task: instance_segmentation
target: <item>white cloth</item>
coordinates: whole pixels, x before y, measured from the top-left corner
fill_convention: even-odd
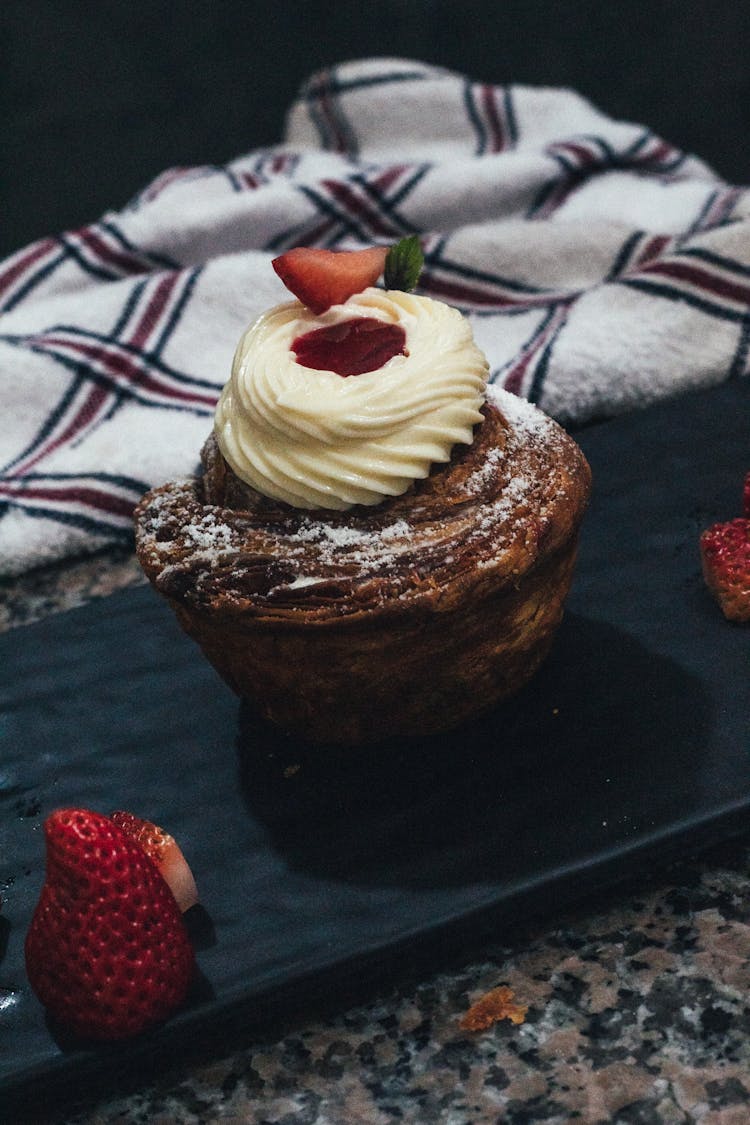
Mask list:
[[[297,244],[351,249],[419,233],[427,256],[419,291],[451,302],[468,314],[495,379],[569,425],[616,414],[692,388],[747,376],[750,323],[750,193],[722,182],[699,160],[681,153],[640,125],[613,121],[571,90],[478,84],[460,75],[411,60],[371,59],[339,66],[310,78],[290,112],[285,143],[240,157],[225,166],[168,170],[123,208],[78,231],[40,240],[0,264],[0,343],[4,422],[0,434],[0,568],[5,575],[131,539],[131,509],[145,488],[192,472],[240,333],[260,311],[288,296],[270,266],[271,257]]]

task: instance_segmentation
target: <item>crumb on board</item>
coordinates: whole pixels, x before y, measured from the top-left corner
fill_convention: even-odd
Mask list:
[[[460,1029],[467,1031],[480,1031],[503,1019],[509,1019],[512,1023],[517,1025],[524,1022],[528,1006],[515,1003],[513,991],[508,987],[503,985],[489,991],[479,998],[468,1010],[460,1020]]]
[[[285,767],[283,771],[283,776],[286,778],[290,778],[297,774],[301,768],[301,764],[293,764]]]

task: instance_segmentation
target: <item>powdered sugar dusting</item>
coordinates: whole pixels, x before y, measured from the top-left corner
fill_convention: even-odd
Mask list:
[[[510,427],[507,437],[507,446],[489,450],[482,465],[473,472],[465,484],[469,491],[480,493],[496,475],[504,459],[510,457],[515,459],[515,454],[519,447],[529,442],[548,441],[554,432],[554,425],[544,413],[531,403],[504,389],[491,384],[487,388],[487,401],[501,411]],[[519,488],[525,492],[530,482],[519,479],[514,479],[499,501],[508,512],[518,498],[517,493]]]
[[[375,547],[380,540],[388,541],[408,536],[410,529],[408,523],[402,519],[382,529],[365,531],[351,526],[337,526],[305,518],[300,521],[300,529],[290,538],[305,542],[329,541],[335,547]]]
[[[495,527],[504,525],[525,508],[529,500],[534,484],[530,476],[521,474],[512,478],[497,499],[484,506],[472,532],[472,537],[481,539],[491,535]],[[477,564],[481,569],[494,565],[495,561],[494,554],[485,559],[478,559]]]
[[[497,473],[498,467],[506,455],[505,450],[498,448],[490,450],[482,465],[469,476],[466,482],[466,487],[469,492],[481,493],[487,484]]]
[[[187,479],[173,484],[164,490],[155,492],[150,499],[148,510],[148,535],[153,553],[170,558],[176,550],[193,561],[201,561],[214,568],[223,561],[237,554],[236,534],[226,521],[216,517],[221,510],[209,505],[201,507],[192,520],[175,522],[175,495],[193,492],[195,479]],[[179,569],[179,565],[165,567],[162,571],[162,576]],[[136,529],[140,539],[144,534],[143,528],[137,524]]]
[[[543,437],[548,435],[553,426],[551,419],[532,403],[494,384],[488,384],[486,391],[487,401],[494,405],[501,411],[515,431],[520,435]]]
[[[231,528],[225,523],[217,521],[212,514],[206,514],[199,520],[185,527],[185,535],[201,550],[207,551],[227,549],[233,546],[233,536]]]
[[[296,554],[313,550],[317,564],[327,569],[341,562],[354,567],[362,574],[367,574],[380,567],[396,560],[403,551],[410,549],[413,530],[405,519],[400,519],[382,528],[365,530],[349,525],[338,525],[305,516],[299,521],[299,525],[294,532],[285,537],[284,542],[288,557],[294,558]]]
[[[191,571],[195,590],[202,591],[203,578],[222,570],[222,590],[235,589],[243,596],[260,602],[311,607],[345,597],[345,588],[357,589],[357,605],[368,588],[377,600],[402,596],[402,591],[424,583],[427,590],[451,579],[447,572],[464,565],[481,569],[502,565],[510,550],[533,542],[560,487],[547,496],[543,466],[554,447],[566,440],[564,432],[535,406],[503,389],[489,385],[486,399],[502,414],[506,424],[496,421],[497,445],[490,437],[471,463],[482,462],[462,480],[457,466],[455,488],[434,514],[431,503],[411,505],[383,518],[381,527],[375,511],[365,519],[336,513],[255,514],[251,511],[235,511],[203,502],[200,481],[192,480],[166,486],[150,497],[147,522],[139,525],[140,540],[146,538],[153,563],[170,582]]]

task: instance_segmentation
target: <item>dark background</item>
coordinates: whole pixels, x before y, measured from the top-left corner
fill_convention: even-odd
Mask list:
[[[35,238],[96,219],[106,209],[120,207],[155,175],[169,166],[224,162],[257,146],[281,139],[285,109],[309,72],[334,62],[376,54],[419,58],[466,72],[478,80],[572,86],[612,115],[645,123],[674,143],[703,157],[729,181],[750,183],[750,5],[743,0],[493,0],[272,0],[173,0],[2,0],[0,7],[0,254],[9,253]]]

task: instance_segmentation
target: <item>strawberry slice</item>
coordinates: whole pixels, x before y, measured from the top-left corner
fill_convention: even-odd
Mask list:
[[[704,578],[708,587],[716,598],[726,618],[735,621],[750,621],[750,518],[739,517],[727,522],[718,523],[703,532],[700,541],[701,559]]]
[[[178,905],[157,868],[141,847],[109,818],[86,809],[62,809],[48,816],[44,826],[47,849],[46,879],[25,942],[26,969],[31,986],[52,1017],[78,1035],[97,1040],[115,1040],[133,1036],[164,1019],[183,1002],[194,970],[194,954]]]
[[[352,295],[360,292],[377,281],[383,271],[388,251],[387,247],[377,247],[356,251],[335,251],[301,247],[290,250],[272,261],[273,268],[289,291],[315,314],[321,314],[334,305],[343,303]]]
[[[339,324],[326,326],[301,335],[293,341],[292,348],[300,365],[317,370],[330,370],[344,377],[360,374],[378,369],[395,355],[406,354],[406,332],[400,325],[387,323],[371,317],[355,317]]]
[[[180,909],[183,913],[199,902],[197,887],[191,870],[180,848],[172,836],[160,827],[131,813],[123,811],[117,811],[110,814],[110,819],[139,845],[156,865],[173,894]]]

